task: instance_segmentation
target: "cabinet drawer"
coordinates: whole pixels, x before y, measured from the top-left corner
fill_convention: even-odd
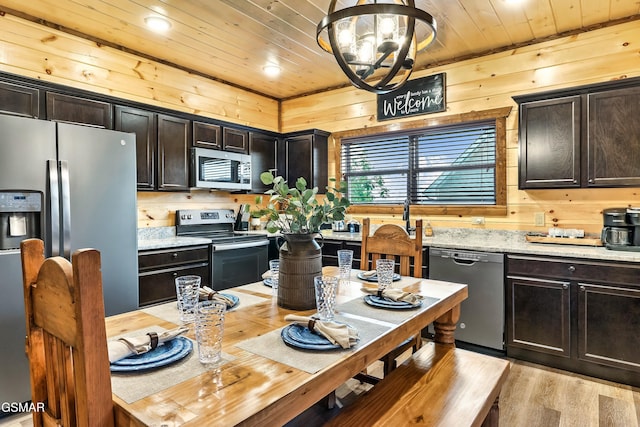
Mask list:
[[[521,275],[542,277],[547,278],[604,282],[612,284],[640,285],[640,266],[633,264],[627,264],[595,261],[591,260],[560,260],[553,258],[534,257],[514,255],[507,255],[507,269],[508,275]]]
[[[138,258],[140,271],[144,271],[152,269],[164,268],[187,263],[209,262],[209,246],[197,246],[199,247],[179,248],[172,250],[156,250],[140,252]]]
[[[209,267],[207,263],[162,270],[155,272],[143,273],[139,275],[139,305],[143,306],[176,299],[175,278],[179,276],[190,275],[197,275],[202,277],[202,286],[209,286]]]

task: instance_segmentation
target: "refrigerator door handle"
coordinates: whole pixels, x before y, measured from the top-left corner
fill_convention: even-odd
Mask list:
[[[70,207],[70,193],[69,176],[68,161],[63,160],[58,163],[60,163],[60,172],[61,204],[62,234],[63,238],[62,242],[63,256],[70,260],[71,252],[71,230]]]
[[[50,233],[46,233],[51,237],[47,243],[47,250],[46,252],[51,254],[51,256],[60,256],[60,202],[59,183],[58,162],[55,160],[47,160],[48,178],[50,205],[49,207],[50,211]]]

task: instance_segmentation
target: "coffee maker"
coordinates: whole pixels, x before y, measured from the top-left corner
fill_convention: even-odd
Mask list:
[[[602,232],[601,239],[605,247],[612,250],[633,251],[640,251],[640,208],[635,207],[629,208],[611,208],[603,210],[603,220],[604,226]]]

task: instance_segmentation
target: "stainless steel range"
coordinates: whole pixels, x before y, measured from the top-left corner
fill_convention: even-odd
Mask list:
[[[211,287],[216,290],[221,290],[240,285],[262,280],[262,275],[268,268],[268,249],[269,241],[265,235],[234,232],[235,214],[233,210],[225,209],[210,209],[206,210],[176,210],[176,235],[181,236],[205,237],[211,239],[210,267],[211,271]]]

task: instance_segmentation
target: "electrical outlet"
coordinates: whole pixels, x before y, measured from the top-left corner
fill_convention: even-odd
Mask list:
[[[485,224],[485,218],[483,217],[472,217],[472,224],[475,225],[481,225]]]
[[[534,215],[534,225],[537,226],[544,226],[545,224],[545,213],[543,212],[536,212]]]

